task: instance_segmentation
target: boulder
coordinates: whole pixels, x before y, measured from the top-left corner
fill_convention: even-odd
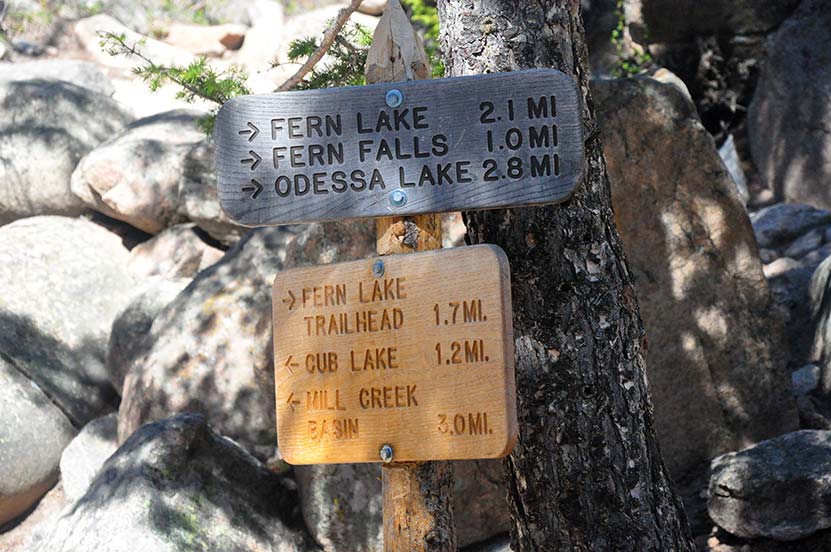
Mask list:
[[[230,440],[215,434],[200,415],[183,414],[144,427],[131,436],[104,464],[85,494],[33,537],[30,548],[34,552],[71,552],[83,550],[106,550],[110,552],[176,552],[188,550],[304,552],[311,549],[311,543],[296,514],[296,497],[288,481],[270,471]]]
[[[245,38],[247,27],[236,24],[230,24],[210,26],[177,23],[170,26],[164,39],[166,43],[196,55],[203,55],[217,57],[221,56],[227,50],[236,50],[240,48]]]
[[[149,331],[130,354],[135,360],[127,368],[119,414],[119,437],[121,443],[141,426],[179,412],[192,411],[203,413],[217,431],[232,438],[262,457],[269,457],[276,441],[275,434],[271,337],[271,286],[275,274],[282,269],[286,244],[294,236],[290,227],[256,229],[227,253],[220,262],[199,273],[190,285],[156,316]],[[261,388],[258,377],[263,380]]]
[[[200,271],[214,264],[224,255],[224,251],[212,246],[206,242],[195,224],[180,224],[167,229],[148,241],[138,245],[131,250],[128,265],[131,271],[139,277],[160,276],[169,279],[192,278]]]
[[[109,341],[106,362],[108,375],[113,386],[120,393],[123,388],[125,377],[130,366],[139,360],[143,351],[142,340],[149,332],[155,319],[178,295],[190,283],[190,279],[169,280],[157,278],[147,285],[146,291],[138,295],[117,317],[113,323]]]
[[[89,422],[64,450],[60,458],[60,465],[61,481],[66,498],[72,503],[84,495],[103,464],[117,450],[117,416],[115,412]]]
[[[718,525],[734,535],[747,538],[767,538],[786,541],[804,538],[831,525],[831,431],[802,430],[765,441],[741,451],[720,456],[712,462],[709,489],[708,510],[711,517]]]
[[[173,111],[136,121],[123,132],[84,157],[72,175],[71,189],[88,206],[111,217],[124,221],[146,232],[156,233],[183,220],[177,211],[179,198],[179,182],[187,153],[205,137],[195,122],[201,114],[189,111]]]
[[[58,406],[52,403],[47,394],[0,355],[0,526],[24,513],[44,495],[57,481],[60,456],[63,449],[75,435],[76,430]]]
[[[811,352],[809,360],[818,362],[821,369],[821,388],[826,393],[831,393],[831,255],[818,266],[810,280],[808,287],[808,309],[813,327]]]
[[[383,530],[381,468],[376,464],[334,464],[301,466],[295,467],[303,516],[312,535],[325,552],[348,550],[358,552],[383,551]],[[454,493],[454,512],[458,546],[466,546],[509,531],[509,516],[501,462],[496,460],[453,461],[455,474]],[[332,516],[332,504],[337,505],[338,515]]]
[[[643,0],[642,4],[643,18],[651,40],[655,42],[673,42],[693,39],[697,36],[714,34],[727,35],[743,35],[764,33],[778,26],[799,4],[799,0],[781,0],[774,2],[763,0]]]
[[[116,395],[107,375],[104,362],[111,328],[116,315],[129,303],[135,293],[136,282],[127,270],[128,253],[117,236],[88,220],[57,217],[35,217],[18,221],[0,228],[0,354],[25,376],[40,387],[78,429],[94,418],[115,408]]]
[[[632,270],[648,341],[647,368],[659,445],[675,480],[693,471],[702,470],[714,456],[796,428],[798,421],[786,366],[786,350],[781,323],[769,314],[772,306],[750,221],[733,182],[711,138],[701,124],[691,100],[673,86],[645,78],[593,82],[593,89],[607,164],[616,223]]]
[[[762,70],[748,115],[748,130],[752,158],[761,176],[780,198],[790,202],[805,203],[831,209],[831,123],[831,111],[828,98],[831,87],[831,58],[826,54],[831,48],[831,4],[825,0],[804,0],[794,14],[781,25],[769,44],[767,61]]]
[[[111,81],[96,64],[90,62],[65,59],[16,63],[0,65],[0,81],[22,81],[45,80],[50,81],[54,80],[67,82],[109,97],[116,91]]]
[[[26,72],[20,72],[15,80],[7,79],[0,80],[0,149],[0,225],[17,219],[44,214],[76,216],[86,211],[83,203],[71,193],[69,184],[70,176],[81,158],[95,146],[122,130],[132,118],[117,103],[104,94],[60,80],[41,78],[36,71],[30,78]]]

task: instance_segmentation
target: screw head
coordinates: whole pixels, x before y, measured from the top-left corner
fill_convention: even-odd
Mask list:
[[[372,268],[372,274],[376,277],[380,277],[384,275],[385,270],[385,266],[382,260],[378,259],[373,263]]]
[[[383,444],[379,452],[381,460],[385,463],[391,463],[393,459],[393,448],[387,444]]]
[[[385,99],[386,104],[390,107],[395,108],[399,107],[403,102],[403,96],[402,92],[396,89],[392,89],[386,92]]]
[[[407,202],[407,195],[405,191],[398,189],[392,191],[389,197],[390,204],[394,207],[400,207],[404,206]]]

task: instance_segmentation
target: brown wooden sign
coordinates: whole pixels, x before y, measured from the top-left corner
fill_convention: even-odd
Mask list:
[[[580,103],[577,88],[572,78],[556,70],[544,69],[500,74],[238,97],[222,106],[216,121],[218,193],[221,205],[231,219],[246,226],[276,225],[302,222],[481,209],[560,202],[568,198],[584,173],[584,149],[580,123]]]
[[[498,247],[484,245],[296,269],[278,274],[273,292],[275,384],[279,451],[290,464],[377,462],[383,445],[392,447],[394,461],[493,458],[509,454],[517,438],[509,269],[505,254]]]

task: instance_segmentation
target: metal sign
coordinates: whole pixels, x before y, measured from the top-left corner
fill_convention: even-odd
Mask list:
[[[395,461],[490,458],[508,455],[517,439],[517,427],[508,258],[497,246],[482,245],[296,269],[277,274],[273,290],[274,350],[278,443],[282,457],[291,464],[375,462],[390,454]]]
[[[342,219],[494,208],[559,202],[568,198],[584,173],[584,154],[578,90],[572,78],[556,70],[543,69],[488,75],[249,96],[232,99],[221,108],[216,121],[218,193],[222,207],[231,219],[248,227]]]

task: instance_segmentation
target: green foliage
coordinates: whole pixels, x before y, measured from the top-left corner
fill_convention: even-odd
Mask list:
[[[191,103],[198,97],[216,104],[221,107],[224,103],[234,97],[251,93],[246,84],[248,76],[241,68],[234,67],[221,71],[216,71],[202,55],[186,66],[168,66],[156,64],[139,51],[143,41],[129,45],[125,34],[99,33],[102,39],[100,43],[102,49],[111,55],[135,56],[144,63],[132,69],[134,73],[147,83],[150,89],[155,92],[166,83],[174,83],[180,87],[176,97]],[[210,135],[218,106],[212,113],[201,120],[199,126]]]
[[[618,78],[635,75],[646,71],[653,62],[651,55],[645,50],[632,52],[628,52],[624,37],[626,24],[625,13],[624,0],[617,0],[615,12],[617,23],[611,34],[611,42],[615,48],[617,56],[617,65],[612,71],[613,75]]]
[[[313,89],[364,84],[364,68],[368,49],[371,44],[372,34],[369,29],[359,24],[347,23],[341,30],[331,48],[327,51],[328,61],[324,64],[315,66],[297,87],[299,89]],[[293,63],[301,63],[315,52],[319,46],[319,39],[312,37],[306,37],[289,43],[288,58]]]
[[[445,69],[443,63],[438,41],[439,29],[439,21],[436,7],[425,0],[402,0],[402,5],[407,9],[410,14],[411,20],[415,28],[420,31],[423,37],[425,50],[429,58],[432,67],[433,77],[443,77]]]

